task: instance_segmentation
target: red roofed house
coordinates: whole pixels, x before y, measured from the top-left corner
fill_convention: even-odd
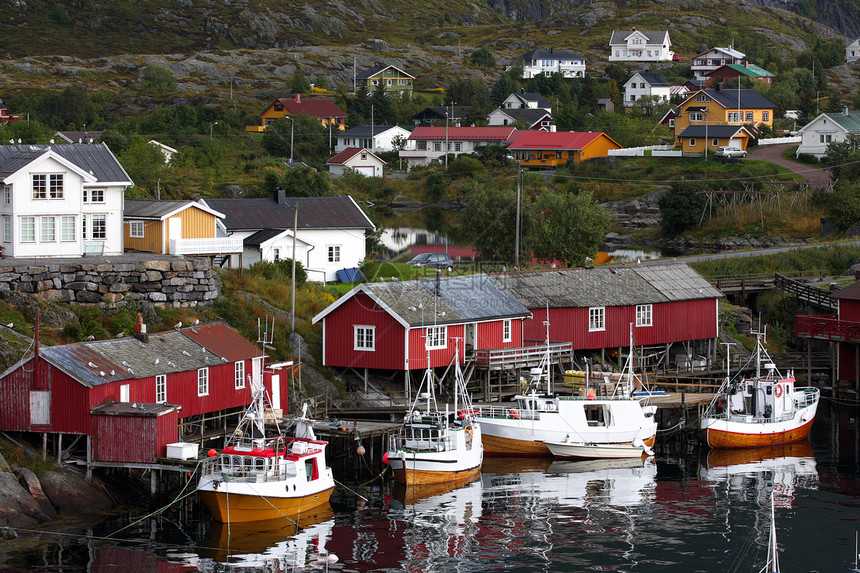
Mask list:
[[[559,166],[571,161],[578,163],[591,158],[608,156],[608,151],[612,149],[622,149],[620,145],[604,133],[600,132],[547,132],[536,131],[526,133],[510,143],[508,148],[514,159],[524,167],[537,167],[546,168]]]
[[[383,177],[383,170],[386,162],[381,159],[370,151],[364,148],[348,147],[331,158],[325,163],[329,168],[329,172],[333,175],[342,175],[346,172],[350,171],[370,177]]]
[[[287,115],[294,116],[305,114],[320,121],[323,126],[341,130],[345,129],[346,114],[337,106],[333,100],[324,98],[311,98],[303,100],[300,94],[295,94],[293,98],[278,98],[260,114],[260,125],[246,126],[246,132],[264,132],[268,125]]]
[[[513,126],[495,127],[457,127],[453,126],[445,127],[419,127],[414,129],[407,140],[415,142],[415,149],[404,149],[399,152],[400,158],[406,161],[408,171],[414,167],[428,165],[433,162],[441,162],[446,154],[457,156],[464,154],[474,153],[477,147],[490,145],[503,146],[516,130]]]
[[[143,323],[133,337],[76,343],[39,349],[0,374],[0,431],[57,435],[62,450],[62,436],[86,437],[87,459],[98,462],[153,463],[166,455],[166,445],[204,435],[205,430],[222,428],[229,420],[215,415],[237,413],[251,401],[252,386],[263,380],[269,390],[274,408],[280,408],[287,396],[287,379],[280,380],[276,370],[263,374],[263,358],[259,349],[226,324],[214,323],[147,335]]]

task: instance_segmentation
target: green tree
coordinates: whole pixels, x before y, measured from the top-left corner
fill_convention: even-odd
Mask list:
[[[322,74],[317,74],[314,84],[316,88],[327,89],[328,87],[328,81],[326,76]]]
[[[176,80],[172,72],[167,68],[153,64],[149,64],[144,69],[141,76],[141,86],[145,89],[161,92],[170,92],[176,90]]]
[[[486,47],[482,47],[470,54],[470,60],[472,64],[480,67],[493,68],[496,64],[494,55]]]
[[[514,257],[515,238],[511,230],[515,228],[516,214],[516,191],[511,187],[497,189],[472,184],[468,189],[466,206],[461,213],[460,226],[466,240],[472,242],[475,246],[478,257],[484,260],[501,261],[512,261]]]
[[[860,222],[860,184],[851,183],[853,184],[843,187],[832,193],[824,194],[824,208],[834,227],[840,231],[844,231]]]
[[[585,192],[577,194],[547,191],[540,194],[529,208],[529,228],[528,241],[536,258],[548,261],[557,260],[569,266],[584,266],[587,257],[593,257],[598,250],[612,223],[612,217],[607,211],[593,201],[591,193]]]
[[[386,91],[385,87],[381,81],[376,87],[371,97],[372,111],[372,117],[375,125],[395,124],[397,121],[397,110],[390,95]]]
[[[501,105],[508,96],[518,91],[518,84],[507,74],[501,74],[492,89],[490,96],[490,101],[492,105],[497,107]]]
[[[163,153],[154,145],[150,144],[142,137],[134,135],[118,158],[137,188],[148,190],[153,197],[158,184],[158,179],[164,178],[167,171]]]
[[[288,197],[312,197],[327,196],[331,194],[330,179],[328,174],[315,171],[311,169],[303,167],[287,169],[282,179],[280,187],[284,189]]]
[[[705,207],[706,199],[693,184],[672,184],[671,189],[660,197],[658,204],[661,212],[661,231],[664,236],[673,237],[677,236],[687,229],[697,224]]]
[[[96,108],[87,92],[85,87],[81,85],[76,84],[66,87],[60,95],[59,107],[58,110],[62,125],[67,128],[81,129],[84,125],[93,123],[96,119],[97,115]]]
[[[310,89],[310,84],[302,71],[298,66],[291,77],[288,85],[293,93],[307,93]]]

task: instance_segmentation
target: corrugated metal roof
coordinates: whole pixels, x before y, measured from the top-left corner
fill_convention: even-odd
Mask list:
[[[181,329],[181,333],[190,338],[213,353],[232,362],[247,359],[261,355],[261,350],[242,336],[236,331],[221,322],[207,325]]]
[[[833,292],[830,296],[838,299],[855,300],[860,300],[860,280],[848,286],[843,289]]]
[[[660,73],[656,72],[645,71],[641,71],[636,73],[647,83],[652,87],[667,87],[671,85]]]
[[[437,324],[458,323],[525,316],[531,313],[509,293],[505,291],[495,279],[485,274],[477,274],[455,277],[439,277],[439,296],[435,295],[436,279],[432,278],[413,281],[382,283],[365,283],[361,290],[371,293],[412,327],[424,324]]]
[[[730,110],[735,109],[774,109],[776,106],[762,95],[751,89],[709,89],[701,90],[715,101],[725,108]],[[691,95],[691,98],[698,97],[699,91]]]
[[[107,383],[133,378],[120,363],[115,362],[98,351],[93,342],[86,342],[60,346],[44,347],[40,350],[40,355],[47,361],[77,380],[90,387],[98,386]]]
[[[394,68],[403,75],[413,78],[415,78],[401,69],[393,65],[382,64],[378,64],[359,73],[356,75],[356,79],[365,80],[369,79],[377,75],[383,71],[389,68]]]
[[[259,246],[271,239],[287,231],[284,229],[263,229],[252,234],[243,240],[243,245],[250,246]]]
[[[860,132],[860,111],[849,111],[847,115],[844,113],[828,113],[824,114],[834,122],[839,125],[847,131],[853,133]]]
[[[359,125],[341,132],[336,136],[339,138],[361,138],[365,137],[378,136],[398,126],[394,125]]]
[[[735,125],[688,125],[677,137],[698,137],[703,138],[707,136],[709,138],[732,138],[738,133],[746,130],[743,126]]]
[[[543,49],[537,49],[528,52],[522,55],[520,59],[527,60],[558,59],[571,59],[575,60],[580,59],[584,59],[582,55],[567,50]]]
[[[346,113],[341,110],[332,99],[322,98],[307,98],[297,102],[295,98],[279,98],[277,101],[292,115],[297,116],[304,113],[314,118],[346,118]]]
[[[153,200],[131,199],[126,198],[125,201],[123,216],[127,218],[146,218],[159,219],[165,215],[185,206],[198,206],[194,201],[170,200]]]
[[[150,335],[148,344],[131,337],[90,343],[95,350],[124,369],[132,368],[134,378],[143,378],[163,374],[169,374],[194,370],[223,363],[219,357],[210,352],[203,352],[201,346],[180,332],[173,330]]]
[[[224,224],[228,230],[293,229],[294,219],[294,207],[298,202],[298,229],[326,229],[331,228],[342,229],[355,228],[364,229],[374,227],[361,210],[347,195],[338,197],[286,197],[284,203],[279,203],[273,198],[204,199],[207,205],[225,215]]]
[[[597,139],[601,137],[605,137],[614,143],[614,141],[602,132],[552,132],[532,131],[516,139],[507,149],[514,150],[582,150]],[[619,148],[622,146],[616,144]]]
[[[656,31],[634,30],[636,29],[629,31],[613,31],[610,40],[610,44],[626,44],[628,37],[637,32],[638,32],[646,36],[648,44],[663,44],[668,38],[668,31]]]
[[[705,278],[686,264],[673,263],[671,264],[638,265],[631,268],[670,301],[691,300],[714,298],[722,298],[723,294],[709,283]]]

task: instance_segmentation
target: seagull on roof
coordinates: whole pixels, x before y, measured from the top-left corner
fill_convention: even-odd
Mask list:
[[[178,329],[177,330],[182,327],[183,324],[182,321],[181,321],[174,325],[174,329]]]
[[[4,326],[11,329],[14,325],[15,324],[11,322],[4,325]]]
[[[200,322],[199,317],[197,320],[196,318],[192,324],[194,326],[200,325],[199,324]]]
[[[85,340],[87,341],[91,341],[95,339],[95,336],[93,335],[88,335]]]
[[[123,331],[116,335],[116,338],[123,338],[125,336],[125,332]]]

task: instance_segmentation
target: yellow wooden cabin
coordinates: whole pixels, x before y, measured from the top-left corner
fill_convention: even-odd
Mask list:
[[[318,120],[324,126],[341,131],[345,129],[346,113],[341,110],[333,100],[325,98],[307,98],[303,100],[300,94],[296,94],[291,98],[278,98],[267,107],[260,115],[260,125],[246,126],[246,132],[264,132],[268,126],[284,116],[297,116],[303,113]]]
[[[623,147],[603,132],[569,132],[517,131],[512,138],[512,142],[508,148],[513,158],[523,167],[544,168],[553,168],[568,162],[579,163],[583,161],[597,157],[607,157],[610,150]]]

